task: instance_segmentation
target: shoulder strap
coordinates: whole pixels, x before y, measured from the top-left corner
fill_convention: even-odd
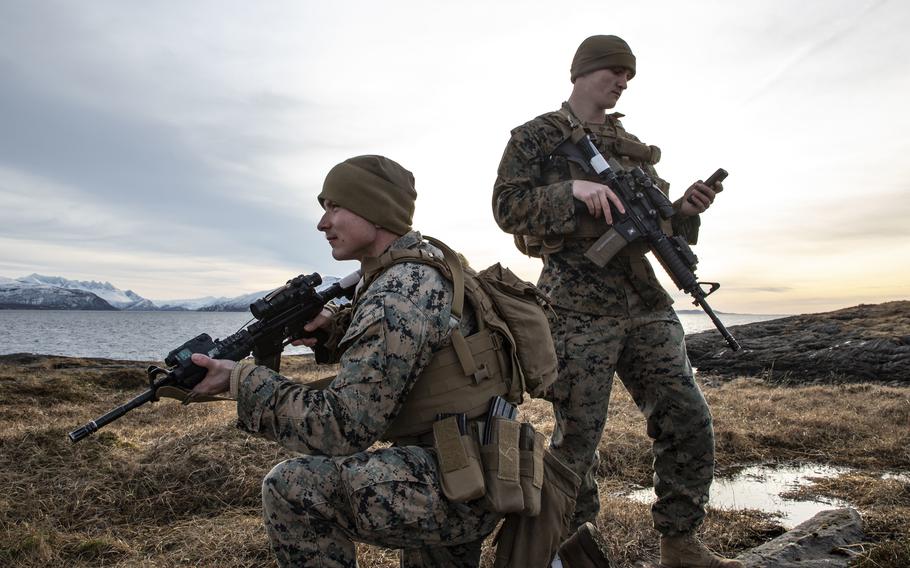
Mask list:
[[[465,282],[464,270],[460,260],[455,252],[443,242],[430,236],[425,236],[426,240],[443,252],[445,263],[449,269],[453,284],[453,294],[452,315],[459,323],[463,314]],[[460,362],[465,375],[474,376],[477,381],[485,378],[479,370],[475,360],[458,324],[453,327],[451,337],[452,345]],[[481,318],[478,318],[478,325],[483,325]]]
[[[476,380],[482,379],[477,365],[459,326],[464,313],[465,283],[464,270],[457,254],[443,242],[430,236],[424,236],[425,240],[442,251],[443,255],[442,261],[428,251],[419,249],[397,249],[391,250],[378,257],[364,258],[363,267],[364,289],[378,276],[392,265],[405,262],[414,262],[428,264],[440,270],[453,284],[453,299],[451,309],[453,321],[451,337],[452,345],[457,355],[465,375],[474,376]],[[478,325],[483,326],[483,322],[478,317]]]
[[[571,113],[565,105],[558,112],[567,120],[570,129],[569,134],[569,138],[573,144],[577,144],[579,141],[590,133],[584,126],[582,122]]]
[[[378,257],[367,257],[362,262],[362,275],[363,283],[361,289],[365,290],[373,281],[390,267],[395,264],[406,262],[415,262],[434,265],[438,268],[445,268],[439,260],[431,253],[425,250],[415,249],[393,249],[386,252]]]
[[[449,270],[450,275],[453,283],[453,303],[451,311],[453,316],[460,320],[463,315],[464,303],[464,292],[465,288],[464,271],[461,262],[455,252],[443,242],[435,238],[426,235],[424,238],[443,252],[444,261]]]

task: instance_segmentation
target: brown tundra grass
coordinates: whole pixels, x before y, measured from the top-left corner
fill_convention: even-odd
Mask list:
[[[244,434],[233,427],[234,410],[230,403],[197,404],[185,407],[170,401],[144,406],[78,444],[70,444],[65,433],[141,392],[145,380],[144,365],[136,362],[16,355],[0,356],[0,565],[27,567],[64,566],[274,566],[260,518],[260,480],[275,463],[291,455],[273,444]],[[709,378],[701,382],[715,419],[719,476],[748,464],[814,462],[855,468],[850,474],[818,482],[797,492],[803,497],[838,497],[853,503],[865,517],[868,539],[854,565],[865,567],[910,567],[910,388],[864,384],[780,387],[749,378],[723,383]],[[609,426],[600,444],[599,478],[603,508],[599,519],[618,564],[628,567],[655,560],[658,540],[650,525],[648,506],[622,497],[623,491],[651,483],[650,456],[643,420],[626,392],[617,385],[611,401]],[[775,517],[754,510],[711,510],[701,533],[706,543],[732,556],[784,532]],[[304,382],[332,373],[330,368],[318,370],[306,357],[287,357],[284,363],[286,374]],[[360,546],[359,561],[365,567],[397,567],[396,551]],[[548,434],[552,427],[549,404],[534,400],[521,408],[522,415]],[[484,565],[491,566],[492,550],[484,548]],[[882,471],[905,474],[882,479]]]

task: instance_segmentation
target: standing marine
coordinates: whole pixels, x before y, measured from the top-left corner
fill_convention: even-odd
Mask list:
[[[694,379],[685,348],[683,328],[645,256],[646,245],[636,243],[626,246],[602,268],[585,258],[584,253],[612,223],[611,206],[624,211],[614,192],[581,166],[567,144],[579,127],[592,136],[601,153],[626,168],[641,167],[666,195],[670,185],[658,176],[654,167],[660,158],[660,148],[645,144],[624,129],[618,113],[610,113],[636,73],[636,59],[627,43],[617,36],[601,35],[586,38],[578,48],[571,65],[572,93],[557,111],[546,113],[514,129],[501,159],[492,199],[494,217],[503,230],[514,235],[519,250],[544,262],[538,285],[549,296],[556,310],[550,325],[559,358],[559,376],[549,392],[557,421],[550,443],[551,451],[582,478],[574,516],[574,526],[595,520],[600,506],[594,474],[599,460],[598,447],[604,428],[615,371],[647,420],[647,433],[653,442],[655,502],[652,507],[653,524],[659,534],[662,567],[740,567],[741,562],[719,558],[694,536],[704,517],[714,470],[714,440],[712,420],[707,404]],[[676,213],[667,229],[695,244],[701,217],[723,187],[694,182],[673,205]]]

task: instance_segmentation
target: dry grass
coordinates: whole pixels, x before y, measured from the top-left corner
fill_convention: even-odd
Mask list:
[[[46,357],[0,357],[0,566],[274,566],[260,518],[259,483],[269,468],[290,455],[270,443],[243,434],[233,427],[233,407],[224,403],[184,406],[168,401],[142,407],[75,446],[66,439],[66,432],[139,393],[146,378],[140,363]],[[856,472],[831,480],[819,481],[804,494],[838,497],[854,503],[864,515],[871,540],[858,566],[910,566],[910,483],[905,479],[881,479],[881,470],[910,472],[910,389],[868,385],[780,387],[747,378],[704,388],[715,418],[719,471],[729,471],[746,464],[803,461],[852,466]],[[599,522],[619,563],[630,565],[656,557],[657,543],[647,506],[621,497],[624,490],[651,483],[649,442],[644,433],[644,422],[625,390],[617,386],[611,402],[610,423],[600,445],[602,459],[599,468],[603,506]],[[732,555],[776,536],[783,530],[775,519],[757,511],[710,511],[702,533],[710,546]],[[522,407],[522,415],[548,434],[552,427],[549,404],[534,400]],[[365,546],[358,549],[362,566],[397,566],[397,552]],[[315,371],[307,358],[291,357],[284,362],[287,374],[306,381],[331,373]],[[487,547],[483,555],[487,566],[492,557]]]

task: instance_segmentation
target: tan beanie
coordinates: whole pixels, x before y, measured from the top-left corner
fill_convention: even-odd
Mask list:
[[[636,70],[636,59],[627,43],[619,37],[612,35],[597,35],[586,38],[579,46],[573,59],[571,67],[571,80],[574,84],[577,77],[600,69],[618,67],[629,69],[633,78]]]
[[[377,155],[364,155],[351,158],[333,167],[325,178],[322,191],[318,197],[319,203],[324,207],[324,200],[330,200],[366,219],[398,235],[402,235],[411,230],[412,221],[417,193],[415,188],[413,174],[391,159]]]

